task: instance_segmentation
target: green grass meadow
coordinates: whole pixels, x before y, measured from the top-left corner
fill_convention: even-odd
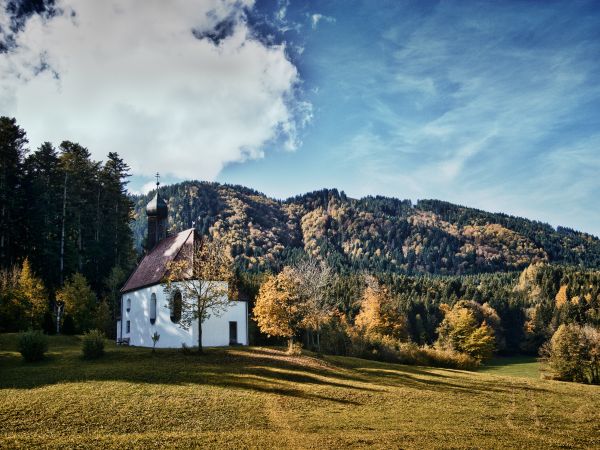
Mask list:
[[[506,369],[491,365],[478,372],[469,372],[381,363],[346,357],[287,356],[282,350],[270,348],[209,349],[204,356],[186,355],[176,350],[158,350],[155,355],[148,349],[120,347],[108,342],[106,357],[96,361],[82,360],[79,337],[52,337],[47,360],[37,363],[26,364],[16,352],[16,335],[0,335],[0,448],[217,448],[421,448],[600,448],[600,387],[541,380],[537,377],[525,378],[521,373],[531,371],[529,367]]]
[[[540,364],[535,356],[511,356],[509,357],[496,357],[488,361],[479,368],[479,372],[497,375],[503,375],[516,377],[535,378],[540,378]]]

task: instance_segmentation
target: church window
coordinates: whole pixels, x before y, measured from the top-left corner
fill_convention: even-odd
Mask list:
[[[154,324],[156,320],[157,303],[156,294],[152,292],[150,299],[150,324]]]
[[[126,306],[126,310],[128,313],[131,309],[131,299],[129,298],[128,297]]]
[[[181,292],[177,290],[174,294],[171,301],[170,316],[172,322],[176,323],[181,320],[182,310],[182,297]]]

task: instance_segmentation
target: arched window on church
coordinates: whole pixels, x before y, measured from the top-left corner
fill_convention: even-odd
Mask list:
[[[172,322],[177,323],[181,320],[182,310],[182,297],[181,293],[178,289],[174,294],[171,301],[170,316]]]
[[[126,302],[126,310],[128,313],[131,309],[131,300],[129,297]]]
[[[150,299],[150,323],[153,324],[156,322],[157,302],[156,294],[152,292]]]

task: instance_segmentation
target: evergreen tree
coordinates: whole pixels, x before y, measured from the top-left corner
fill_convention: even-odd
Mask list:
[[[18,126],[15,119],[2,116],[0,120],[0,267],[7,268],[14,264],[22,254],[22,249],[24,229],[23,225],[26,207],[23,192],[23,159],[27,151],[25,147],[28,141],[24,130]]]
[[[60,236],[61,214],[61,175],[58,154],[52,145],[47,142],[40,146],[37,151],[28,156],[25,162],[26,197],[28,202],[26,227],[27,235],[26,246],[28,256],[34,269],[45,281],[49,288],[57,288],[60,283]]]

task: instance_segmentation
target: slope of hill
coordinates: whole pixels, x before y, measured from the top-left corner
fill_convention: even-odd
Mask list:
[[[155,355],[148,349],[108,345],[107,354],[96,362],[81,359],[80,337],[51,337],[49,358],[37,364],[24,364],[18,354],[15,335],[0,335],[0,448],[278,448],[545,448],[597,448],[600,444],[598,413],[600,406],[600,388],[593,386],[384,363],[344,357],[290,356],[274,348],[245,348],[211,349],[203,356],[185,355],[177,350],[158,350]]]
[[[365,269],[406,273],[463,274],[521,269],[530,263],[540,261],[600,268],[600,240],[592,235],[504,214],[487,212],[435,200],[419,200],[415,206],[410,201],[378,196],[353,199],[334,189],[326,189],[279,201],[246,187],[194,181],[190,181],[160,188],[168,202],[170,231],[177,231],[195,225],[198,231],[225,239],[240,266],[249,269],[277,268],[304,253],[327,259],[335,267],[349,271]],[[141,248],[146,227],[145,206],[155,192],[134,198],[135,208],[133,228],[137,246]]]

